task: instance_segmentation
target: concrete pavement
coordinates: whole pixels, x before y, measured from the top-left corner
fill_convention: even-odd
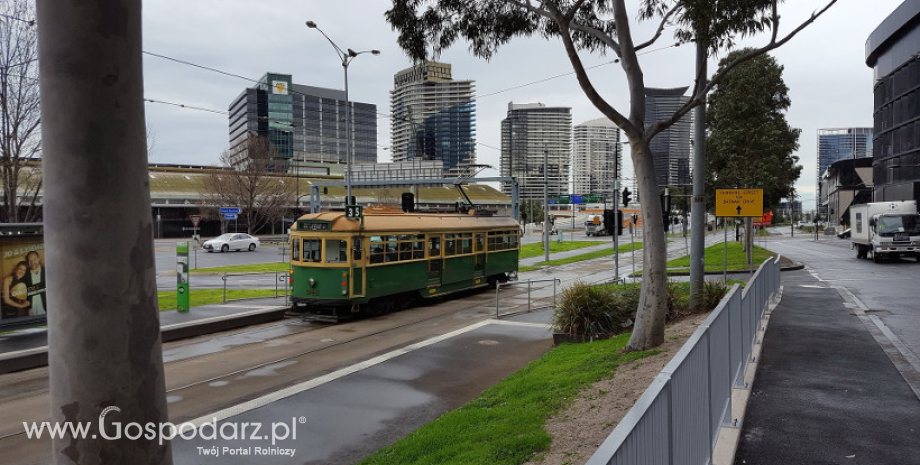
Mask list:
[[[907,381],[897,366],[910,365],[897,349],[886,343],[886,339],[860,308],[858,300],[847,291],[821,282],[805,270],[783,273],[783,299],[773,311],[765,335],[758,369],[743,424],[740,442],[734,464],[897,464],[920,463],[920,443],[916,439],[920,432],[920,400]]]

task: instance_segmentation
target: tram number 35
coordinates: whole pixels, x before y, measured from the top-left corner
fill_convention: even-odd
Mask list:
[[[349,219],[359,219],[362,215],[363,211],[363,207],[359,205],[347,205],[345,209],[345,217]]]

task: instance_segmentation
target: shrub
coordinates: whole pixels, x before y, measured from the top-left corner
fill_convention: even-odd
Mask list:
[[[629,307],[614,287],[610,286],[591,286],[581,282],[577,282],[562,291],[559,305],[554,314],[553,322],[555,331],[561,333],[582,335],[592,338],[605,336],[622,332],[631,325],[631,319],[635,313],[636,306]]]
[[[583,335],[591,339],[620,333],[629,330],[632,326],[639,303],[641,289],[638,284],[592,286],[579,281],[562,291],[559,305],[554,313],[553,322],[555,332],[576,335]],[[727,284],[717,281],[706,281],[701,291],[700,305],[695,308],[691,307],[689,295],[689,282],[669,282],[667,289],[667,320],[674,320],[688,315],[707,312],[713,309],[729,290]]]

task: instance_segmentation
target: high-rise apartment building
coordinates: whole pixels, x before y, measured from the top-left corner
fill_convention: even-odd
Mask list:
[[[651,140],[650,147],[654,161],[657,181],[660,186],[690,185],[690,164],[692,125],[692,119],[691,112],[689,112],[670,127],[658,134]],[[688,101],[689,97],[684,96],[688,87],[667,89],[646,88],[646,128],[657,121],[669,119],[680,106]]]
[[[600,118],[575,125],[573,129],[573,153],[572,164],[573,194],[601,194],[609,201],[614,200],[614,181],[616,177],[622,177],[622,150],[620,142],[620,130],[614,123],[607,118]]]
[[[542,200],[544,191],[544,153],[546,157],[546,184],[550,195],[568,194],[572,136],[571,107],[547,107],[544,103],[521,104],[509,103],[506,119],[502,120],[502,142],[500,168],[501,176],[518,178],[521,199]],[[511,195],[511,185],[503,182],[502,189],[506,194]]]
[[[229,135],[231,152],[244,150],[243,142],[253,135],[267,137],[272,144],[280,170],[303,174],[338,174],[344,171],[350,141],[353,164],[376,163],[377,120],[376,105],[351,101],[347,110],[344,91],[294,84],[290,74],[266,73],[255,87],[246,89],[230,104]]]
[[[822,184],[821,180],[830,165],[837,161],[845,159],[872,158],[873,154],[872,145],[873,128],[835,128],[833,129],[818,129],[818,138],[817,177],[816,184],[818,191],[818,209],[822,214],[827,212],[828,193],[821,190]]]
[[[428,61],[399,72],[394,76],[394,88],[391,92],[391,149],[394,163],[416,159],[442,161],[444,176],[457,176],[467,174],[471,165],[475,164],[475,115],[474,80],[452,80],[450,64]]]

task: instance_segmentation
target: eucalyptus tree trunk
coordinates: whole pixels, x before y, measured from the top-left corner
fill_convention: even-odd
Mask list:
[[[667,242],[662,221],[662,212],[659,200],[660,195],[648,140],[642,139],[631,139],[632,157],[638,182],[639,196],[641,200],[643,224],[643,256],[644,262],[639,307],[632,335],[626,347],[627,351],[647,350],[657,346],[664,342],[667,307],[667,286],[666,263]]]

